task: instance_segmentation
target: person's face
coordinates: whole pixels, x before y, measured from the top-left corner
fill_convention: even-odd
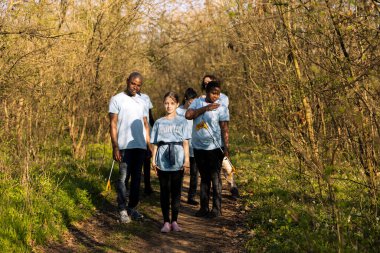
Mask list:
[[[188,106],[192,105],[191,104],[194,100],[194,98],[193,98],[186,100],[186,105]]]
[[[140,93],[141,91],[142,85],[138,86],[137,87],[137,93]]]
[[[170,97],[166,97],[164,101],[164,106],[167,113],[169,114],[174,113],[178,106],[178,104],[174,99]]]
[[[133,78],[135,79],[130,80],[127,84],[127,91],[128,95],[134,96],[141,90],[142,82],[141,78],[137,77]]]
[[[212,81],[210,77],[205,77],[203,81],[203,82],[205,85],[206,87],[207,85],[210,81]]]
[[[207,100],[212,103],[213,103],[217,100],[219,99],[221,90],[220,89],[219,87],[215,87],[211,89],[206,95]]]

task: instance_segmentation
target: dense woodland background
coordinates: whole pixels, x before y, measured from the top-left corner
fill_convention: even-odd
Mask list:
[[[172,89],[182,95],[186,87],[193,87],[201,94],[200,82],[203,75],[211,72],[223,80],[223,91],[230,97],[231,129],[235,145],[233,160],[245,173],[239,177],[241,186],[245,187],[247,210],[251,210],[248,226],[252,226],[252,234],[246,250],[276,252],[296,250],[322,252],[377,252],[380,248],[379,198],[380,152],[380,5],[377,0],[257,0],[204,1],[114,0],[8,1],[0,1],[0,162],[0,245],[6,249],[15,249],[15,244],[28,251],[52,237],[57,238],[64,225],[91,213],[93,196],[83,185],[103,181],[110,160],[107,110],[110,97],[125,88],[125,79],[131,71],[140,71],[145,77],[143,89],[152,99],[156,118],[162,115],[161,101],[164,93]],[[263,153],[263,161],[274,160],[259,173],[257,153]],[[268,195],[254,195],[265,184]],[[95,168],[100,164],[105,167],[104,173]],[[76,210],[79,202],[84,211]],[[271,181],[262,182],[269,174]],[[270,191],[269,187],[276,187],[277,191]]]

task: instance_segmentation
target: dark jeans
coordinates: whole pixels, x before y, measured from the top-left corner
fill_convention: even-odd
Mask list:
[[[147,192],[151,191],[152,190],[150,178],[150,172],[151,168],[150,163],[151,162],[150,160],[152,155],[149,149],[150,148],[147,148],[146,153],[144,160],[143,168],[144,174],[144,191]]]
[[[165,222],[170,222],[169,215],[170,208],[171,206],[171,218],[172,216],[171,222],[177,221],[179,211],[181,194],[181,190],[183,175],[183,170],[177,171],[164,171],[158,170],[158,176],[160,184],[160,200],[163,217]]]
[[[150,178],[150,159],[152,155],[148,147],[145,154],[143,165],[144,183],[144,190],[145,192],[149,192],[152,191],[151,183]],[[127,173],[126,184],[128,190],[128,183],[131,175],[129,170]]]
[[[146,152],[146,150],[142,149],[125,149],[120,151],[122,156],[122,160],[119,165],[119,179],[117,182],[117,198],[118,206],[120,210],[126,210],[127,189],[126,184],[128,183],[127,178],[127,174],[130,174],[131,178],[129,194],[128,208],[135,208],[139,201],[140,182],[141,178],[141,173],[142,167]]]
[[[198,182],[198,169],[196,165],[195,159],[194,157],[190,157],[190,180],[188,194],[188,199],[194,199],[196,194]]]
[[[213,212],[221,213],[222,187],[221,175],[220,174],[221,170],[221,166],[224,154],[219,149],[209,150],[200,150],[194,149],[194,153],[197,167],[198,167],[201,178],[200,193],[200,210],[209,210],[209,203],[211,187],[212,186],[213,201],[212,208]]]

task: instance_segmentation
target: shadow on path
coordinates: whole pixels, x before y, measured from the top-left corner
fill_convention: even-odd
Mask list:
[[[191,206],[186,203],[187,197],[188,176],[185,176],[184,187],[182,193],[180,212],[178,222],[183,229],[183,232],[172,232],[165,234],[159,232],[162,225],[162,216],[159,201],[159,194],[157,181],[152,183],[155,190],[154,194],[147,196],[142,195],[141,202],[138,208],[143,213],[145,217],[144,221],[133,221],[127,224],[123,224],[119,223],[117,210],[114,192],[102,199],[94,216],[85,221],[74,224],[69,227],[69,231],[63,237],[63,242],[51,242],[42,252],[142,252],[140,253],[168,252],[244,252],[245,235],[246,233],[243,223],[244,216],[238,211],[239,207],[239,203],[230,199],[227,191],[223,190],[222,216],[214,219],[200,218],[194,216],[194,213],[198,210],[199,206]]]

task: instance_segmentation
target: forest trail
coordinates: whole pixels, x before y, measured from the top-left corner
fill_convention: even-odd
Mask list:
[[[156,181],[154,184],[154,194],[147,196],[141,195],[139,209],[145,216],[144,221],[133,221],[127,224],[119,224],[118,215],[114,193],[107,198],[92,217],[82,222],[77,223],[71,226],[61,242],[53,242],[40,251],[43,252],[139,252],[143,253],[164,252],[244,252],[244,246],[247,234],[245,230],[243,212],[239,211],[241,204],[237,201],[231,200],[229,192],[225,189],[227,182],[223,181],[223,201],[222,206],[223,216],[212,219],[200,218],[193,216],[200,206],[191,206],[186,203],[189,177],[187,174],[184,180],[184,188],[182,192],[180,213],[178,222],[184,231],[178,232],[171,232],[167,234],[160,233],[162,222],[161,210],[159,206],[159,189]]]

